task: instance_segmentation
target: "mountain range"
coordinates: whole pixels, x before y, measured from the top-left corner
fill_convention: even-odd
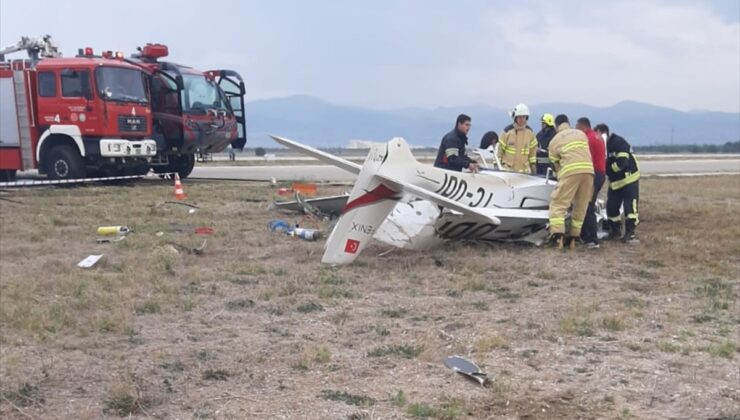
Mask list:
[[[379,110],[334,104],[313,96],[297,95],[287,97],[251,101],[246,104],[248,135],[248,147],[276,147],[267,134],[276,134],[318,147],[346,147],[351,140],[386,141],[396,136],[404,137],[411,145],[436,147],[444,134],[452,129],[457,115],[463,113],[471,116],[473,125],[469,137],[471,146],[478,144],[481,137],[486,131],[492,130],[498,133],[511,122],[506,109],[483,105],[433,108],[406,108],[391,110]],[[634,145],[675,144],[718,144],[740,140],[740,113],[704,111],[683,111],[632,101],[624,101],[608,107],[598,107],[574,103],[549,103],[530,105],[532,115],[530,125],[536,133],[540,127],[539,116],[546,111],[554,115],[565,113],[574,125],[576,118],[587,116],[593,125],[603,122]]]

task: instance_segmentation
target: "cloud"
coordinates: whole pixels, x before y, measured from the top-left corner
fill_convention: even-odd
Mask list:
[[[615,0],[604,2],[577,0],[530,0],[508,1],[462,0],[458,2],[417,0],[343,3],[329,0],[262,2],[225,1],[207,12],[172,1],[130,0],[125,9],[110,1],[70,0],[63,5],[36,0],[18,2],[0,1],[0,45],[10,44],[23,35],[52,34],[69,56],[80,46],[128,51],[147,42],[164,42],[170,46],[171,60],[203,69],[230,68],[242,73],[251,99],[305,92],[340,103],[385,108],[412,106],[436,107],[483,103],[507,108],[519,102],[535,103],[560,101],[607,105],[629,98],[685,110],[698,108],[738,112],[740,108],[740,3],[736,0]],[[74,18],[57,19],[72,9]],[[69,25],[70,19],[77,19],[86,25]],[[23,17],[34,15],[32,26]]]
[[[496,68],[496,82],[500,91],[507,92],[504,86],[510,80],[519,80],[520,95],[535,101],[576,101],[604,105],[628,98],[683,109],[706,108],[738,111],[740,90],[740,23],[727,22],[700,4],[687,5],[652,2],[617,2],[589,3],[587,8],[552,8],[547,15],[539,16],[520,10],[504,11],[490,10],[484,23],[490,30],[490,44],[498,43],[510,55],[502,66]],[[509,102],[524,100],[515,98],[508,91]],[[529,80],[529,84],[521,85],[521,79]]]

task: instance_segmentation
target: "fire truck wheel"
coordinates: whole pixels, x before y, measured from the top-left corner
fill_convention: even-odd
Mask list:
[[[60,145],[54,147],[48,152],[47,156],[44,160],[46,164],[46,173],[50,179],[73,179],[84,178],[85,171],[82,159],[75,149],[67,145]]]
[[[192,154],[184,154],[186,155],[174,156],[170,156],[170,169],[174,172],[178,172],[181,179],[187,178],[191,173],[194,167],[195,161],[195,156]]]

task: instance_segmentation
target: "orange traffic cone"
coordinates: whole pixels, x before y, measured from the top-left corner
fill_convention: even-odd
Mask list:
[[[178,173],[175,173],[175,180],[174,184],[175,190],[175,198],[178,200],[182,200],[187,198],[186,194],[184,192],[182,184]]]

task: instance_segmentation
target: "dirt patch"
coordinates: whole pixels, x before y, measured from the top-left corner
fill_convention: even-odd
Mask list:
[[[388,248],[374,244],[352,266],[336,269],[319,265],[323,244],[267,232],[267,221],[279,217],[306,227],[326,229],[324,222],[267,213],[274,190],[263,183],[184,183],[189,202],[200,207],[192,214],[186,206],[160,204],[172,198],[172,185],[155,182],[119,186],[26,190],[3,195],[23,204],[0,200],[0,417],[93,418],[121,416],[171,418],[666,418],[732,418],[740,416],[738,353],[740,253],[740,187],[737,177],[642,180],[640,246],[606,243],[600,250],[564,253],[518,245],[455,244],[425,253],[397,251],[378,257]],[[447,370],[441,361],[454,353],[472,358],[494,381],[484,389]],[[97,226],[127,225],[135,229],[125,240],[102,245],[94,241]],[[105,254],[93,269],[82,270],[75,264],[90,254]],[[215,229],[208,237],[194,234],[201,225]],[[341,193],[342,187],[320,187],[321,194]],[[206,239],[203,253],[188,252]]]

